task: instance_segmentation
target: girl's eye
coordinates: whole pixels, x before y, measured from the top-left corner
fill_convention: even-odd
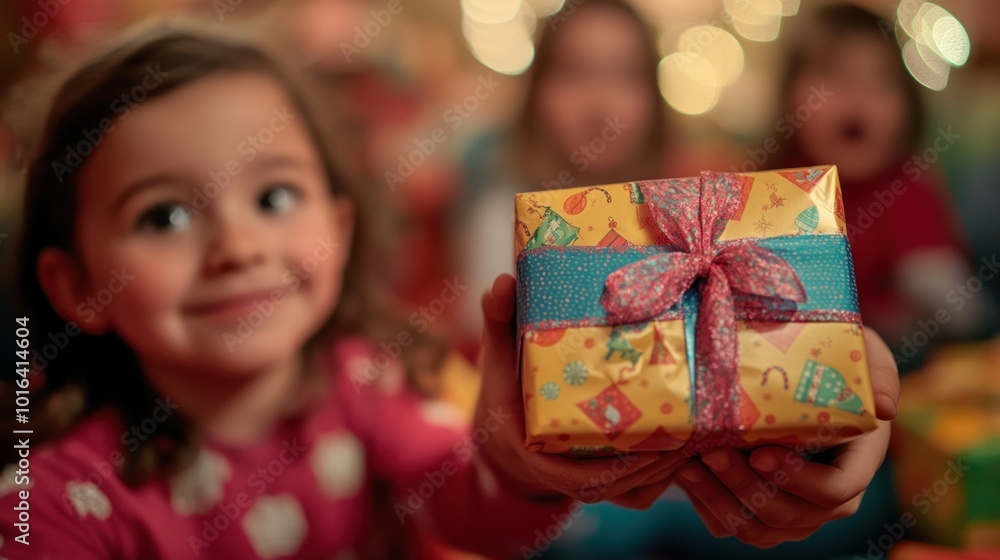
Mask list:
[[[179,203],[165,203],[152,207],[141,215],[137,223],[138,228],[155,232],[160,232],[172,229],[183,229],[189,226],[193,218],[192,210]]]
[[[278,213],[286,212],[292,209],[298,200],[299,196],[298,192],[288,185],[279,185],[281,184],[268,187],[261,196],[259,202],[261,209]]]

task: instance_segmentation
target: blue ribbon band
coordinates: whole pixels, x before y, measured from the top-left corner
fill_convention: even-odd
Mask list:
[[[612,324],[600,302],[606,277],[617,269],[657,254],[675,252],[672,248],[661,246],[637,247],[543,247],[521,252],[517,261],[519,333],[529,329]],[[805,314],[829,312],[858,313],[857,295],[848,242],[844,236],[832,234],[812,234],[774,237],[754,240],[757,245],[772,252],[783,259],[795,270],[806,293],[806,301],[799,303],[788,302],[787,310]],[[676,305],[652,320],[684,317],[689,306]],[[738,307],[757,298],[737,293],[733,296]]]

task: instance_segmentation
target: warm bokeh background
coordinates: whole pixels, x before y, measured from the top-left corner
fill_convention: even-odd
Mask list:
[[[0,24],[6,44],[0,46],[0,252],[6,281],[18,221],[20,164],[33,137],[48,81],[65,61],[115,30],[146,19],[190,15],[225,26],[243,26],[292,53],[294,59],[319,79],[333,119],[391,219],[396,296],[403,317],[418,315],[468,359],[476,358],[479,339],[476,301],[492,274],[509,268],[510,206],[483,214],[484,201],[525,190],[644,178],[650,173],[691,174],[703,169],[753,170],[795,160],[778,127],[788,106],[781,80],[790,41],[803,18],[830,2],[789,0],[633,0],[631,4],[655,35],[659,111],[637,117],[648,120],[662,110],[663,150],[652,167],[624,164],[612,171],[561,175],[522,170],[517,134],[548,123],[521,123],[539,35],[545,27],[571,26],[573,0],[273,0],[11,0],[0,5]],[[925,103],[925,123],[912,153],[924,156],[942,214],[954,225],[961,282],[974,289],[960,309],[954,298],[955,281],[924,261],[902,265],[872,282],[890,282],[895,274],[901,292],[931,294],[917,305],[873,316],[906,372],[914,370],[916,402],[942,396],[929,376],[967,379],[941,390],[958,402],[992,385],[987,370],[1000,360],[995,341],[1000,280],[981,271],[1000,251],[1000,32],[1000,3],[993,0],[869,0],[857,3],[879,14]],[[717,550],[694,516],[669,494],[652,512],[630,514],[609,506],[592,509],[550,553],[583,557],[582,549],[599,557],[629,539],[628,554],[709,558],[709,549],[727,557],[756,554],[730,543]],[[906,471],[894,486],[887,473],[878,478],[859,521],[820,534],[820,540],[760,556],[792,558],[867,552],[878,540],[911,504]],[[974,423],[983,441],[1000,436],[1000,423],[983,411],[949,429],[961,432]],[[934,298],[955,320],[950,331],[918,334],[935,312]],[[1000,546],[1000,528],[976,530],[947,544],[991,543]],[[476,382],[461,376],[446,393],[468,408]],[[12,340],[10,292],[7,288],[0,299],[3,340]],[[900,238],[943,226],[912,216]],[[463,287],[459,303],[441,304],[452,280]],[[993,446],[985,469],[1000,472],[1000,452]],[[547,169],[576,169],[577,160],[562,158]],[[984,492],[1000,492],[1000,478],[975,486]],[[574,134],[556,129],[553,142],[573,143]],[[848,205],[848,222],[853,225],[861,208]],[[945,130],[954,141],[932,147]],[[907,447],[907,461],[921,461],[919,452]],[[772,137],[779,141],[775,150],[761,151]],[[478,263],[476,253],[486,253],[491,263]],[[905,539],[933,534],[919,530]]]

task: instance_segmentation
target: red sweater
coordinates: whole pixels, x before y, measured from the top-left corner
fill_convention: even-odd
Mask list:
[[[413,537],[415,525],[430,529],[450,544],[499,557],[518,554],[522,545],[530,546],[536,532],[552,524],[552,515],[567,510],[569,499],[544,505],[528,501],[509,492],[477,454],[467,426],[441,404],[422,398],[409,389],[399,373],[385,372],[369,385],[352,384],[351,372],[359,373],[373,354],[370,344],[357,339],[340,341],[331,351],[329,371],[335,380],[323,406],[298,419],[281,423],[264,441],[249,447],[233,447],[210,441],[203,443],[197,462],[178,477],[154,480],[135,489],[124,486],[114,465],[135,446],[134,437],[109,410],[91,416],[55,444],[30,450],[30,486],[15,484],[15,467],[9,465],[0,480],[0,558],[50,560],[317,559],[372,557],[372,543],[401,530]],[[29,546],[15,540],[20,492],[29,492]],[[375,477],[392,483],[395,505],[371,512]],[[152,417],[172,413],[170,399],[160,399],[162,409]],[[365,522],[378,516],[381,525]]]
[[[954,223],[950,204],[945,197],[943,191],[913,164],[901,162],[879,175],[863,181],[841,180],[844,206],[854,264],[861,314],[867,320],[872,317],[896,316],[905,310],[906,302],[903,295],[898,290],[894,277],[898,264],[907,256],[918,251],[936,248],[950,248],[965,253]]]

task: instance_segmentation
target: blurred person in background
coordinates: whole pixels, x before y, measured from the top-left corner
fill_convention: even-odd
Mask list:
[[[815,108],[817,91],[821,91],[821,105],[793,131],[789,146],[779,156],[781,168],[834,163],[839,169],[845,215],[854,263],[859,302],[864,321],[883,335],[901,360],[900,366],[910,370],[919,362],[913,358],[929,344],[913,344],[914,334],[933,322],[925,331],[930,339],[939,334],[942,339],[968,338],[979,333],[990,307],[986,298],[958,303],[964,296],[954,288],[965,284],[971,274],[968,250],[959,228],[943,173],[923,157],[926,147],[945,152],[958,140],[949,127],[938,128],[930,138],[924,134],[925,112],[920,85],[908,74],[893,32],[879,16],[855,5],[842,4],[824,7],[803,25],[792,44],[781,85],[782,113],[795,114],[799,107]],[[943,309],[949,320],[939,321]]]
[[[513,195],[517,193],[695,174],[711,167],[704,156],[680,153],[680,145],[668,150],[669,137],[666,109],[657,85],[658,52],[646,23],[627,3],[615,0],[574,1],[575,11],[564,10],[541,23],[542,30],[528,80],[526,98],[505,145],[496,148],[506,158],[503,170],[477,194],[459,219],[458,253],[462,256],[462,269],[475,295],[488,287],[497,273],[513,272]],[[463,318],[473,334],[479,327],[474,301],[468,300]]]

